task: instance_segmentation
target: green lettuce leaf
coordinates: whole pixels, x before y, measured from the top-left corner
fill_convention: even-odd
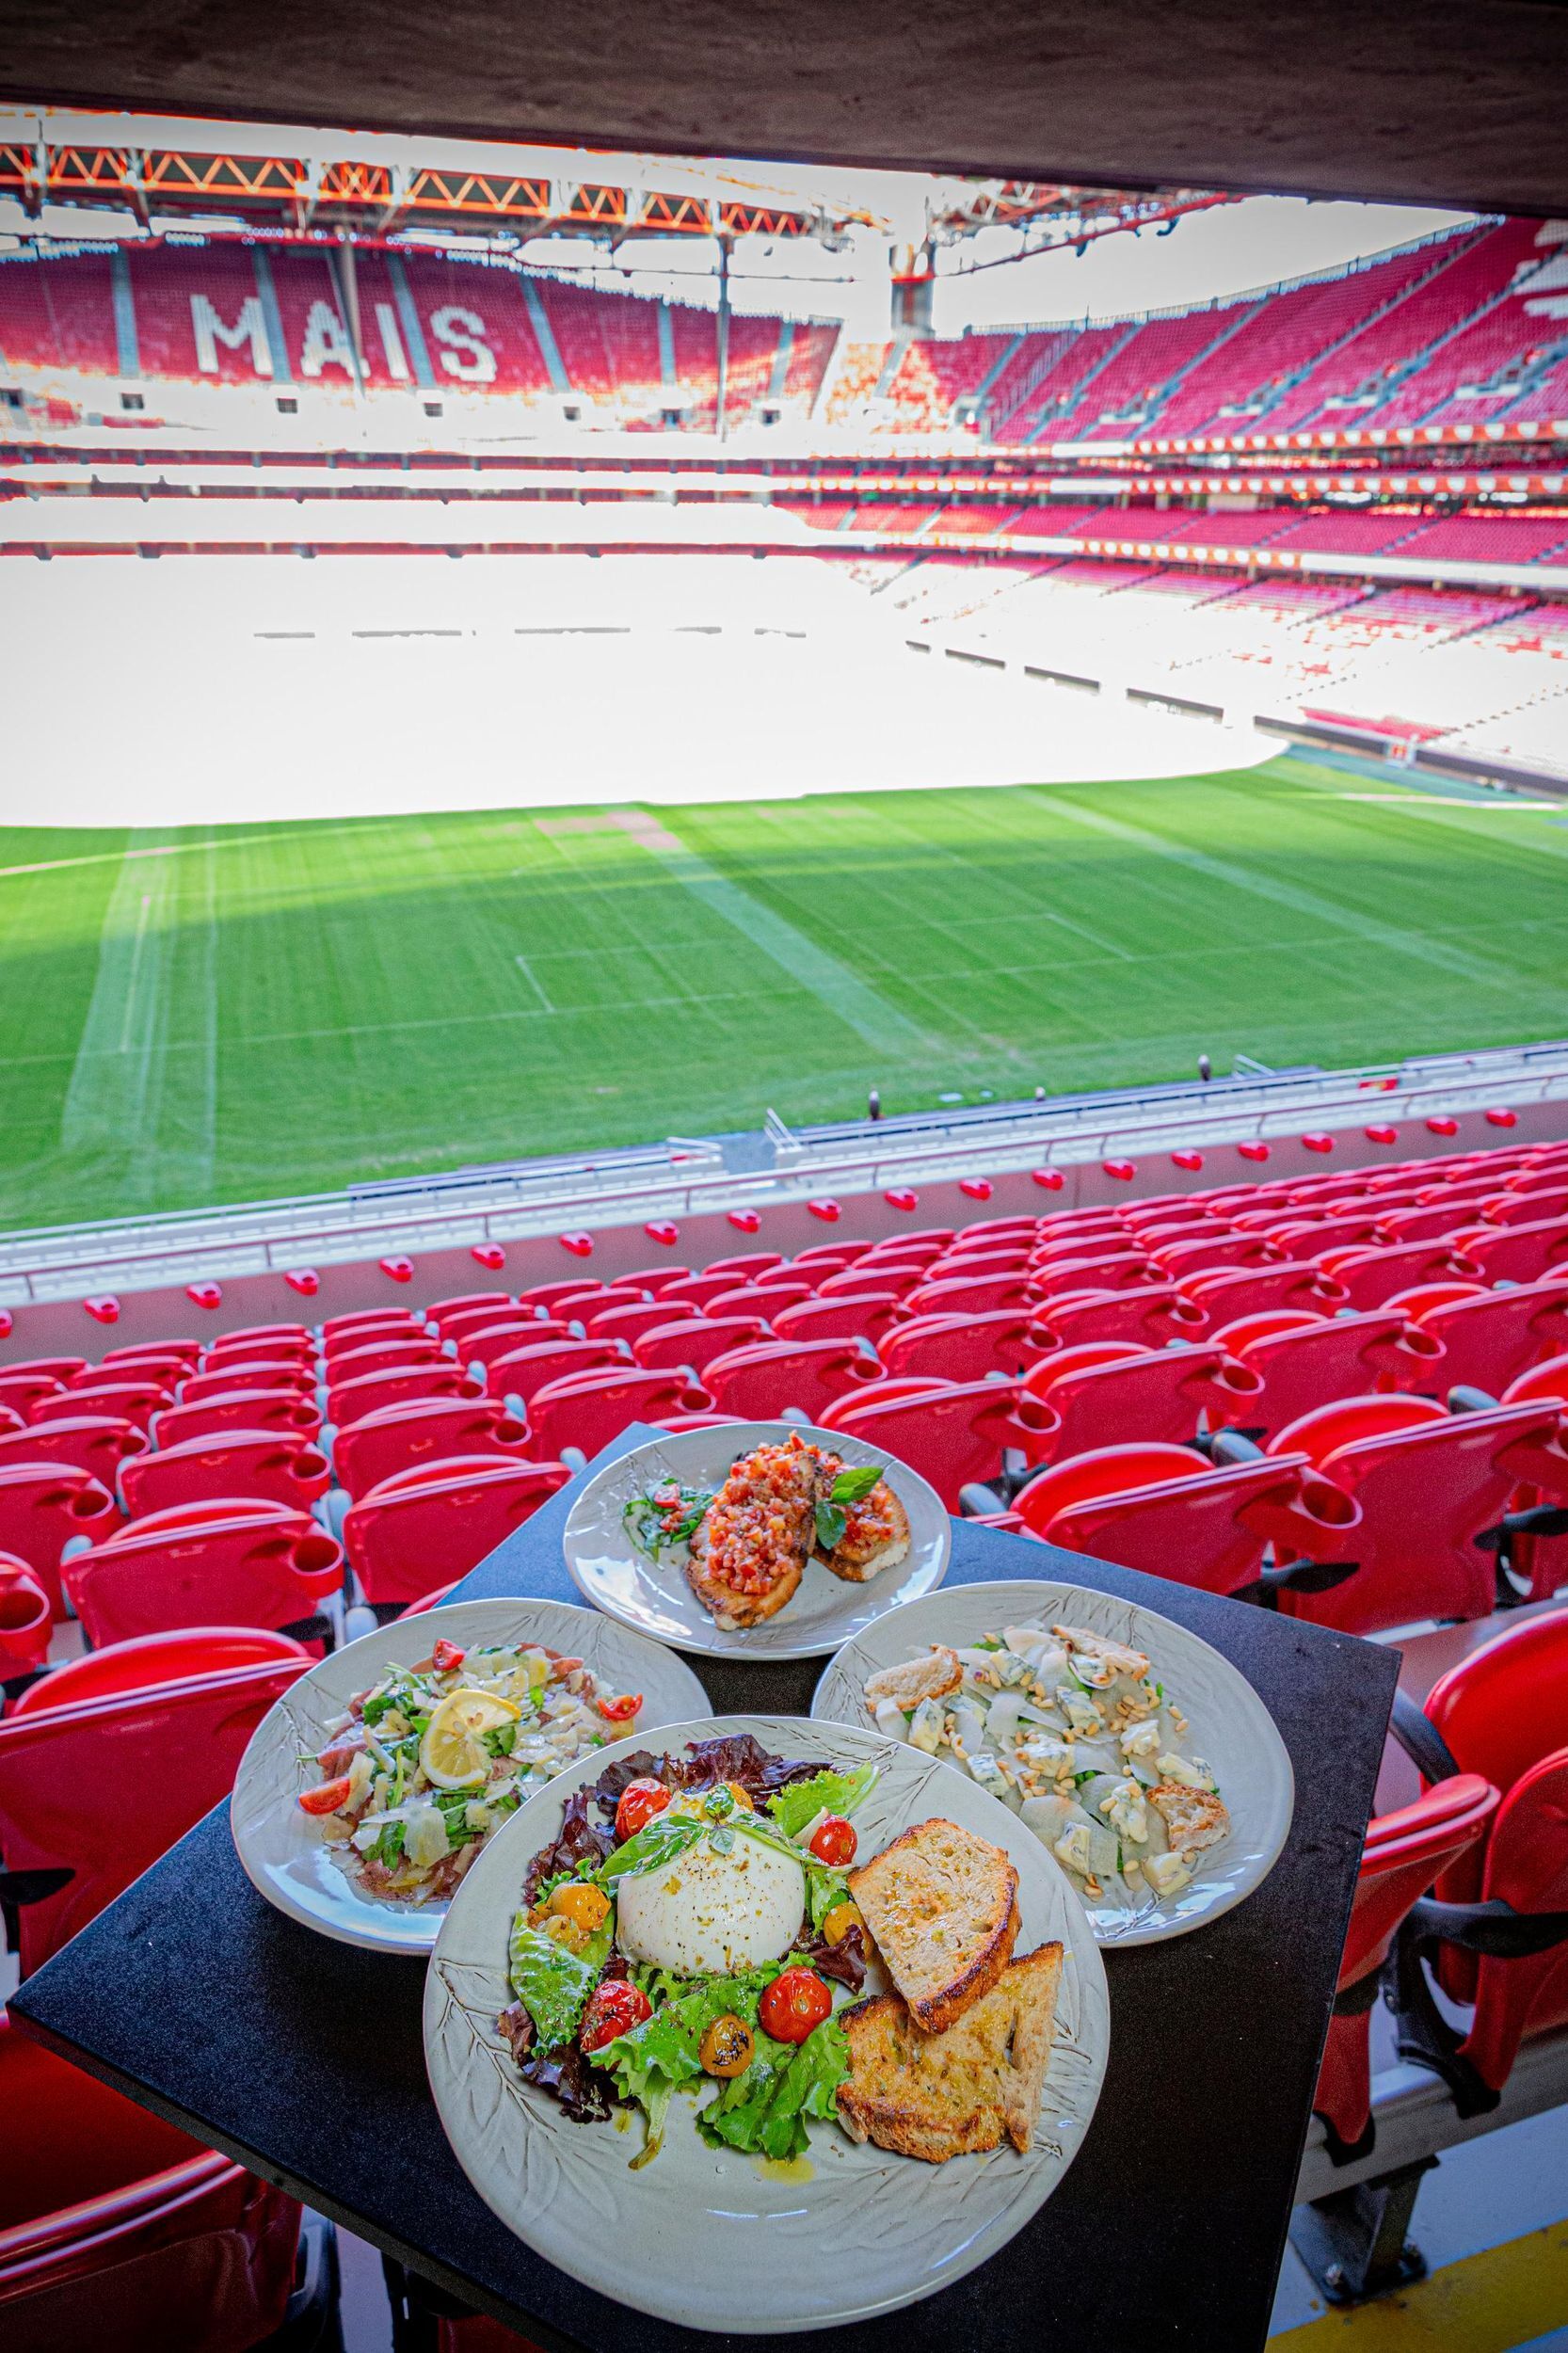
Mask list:
[[[877,1767],[868,1760],[849,1774],[825,1769],[808,1779],[791,1784],[767,1800],[768,1811],[785,1836],[793,1839],[818,1814],[825,1812],[847,1817],[863,1801],[877,1779]]]
[[[580,1956],[530,1924],[525,1913],[520,1913],[513,1926],[509,1946],[511,1982],[534,2024],[542,2047],[551,2047],[574,2038],[588,1999],[597,1982],[610,1945],[607,1930],[593,1942],[603,1946],[594,1959],[591,1950]]]
[[[697,2113],[697,2126],[707,2140],[781,2162],[803,2154],[808,2145],[808,2118],[828,2120],[837,2116],[836,2090],[851,2072],[847,2041],[837,2017],[829,2017],[797,2047],[775,2041],[759,2032],[754,2060],[743,2075],[722,2085],[713,2100]]]

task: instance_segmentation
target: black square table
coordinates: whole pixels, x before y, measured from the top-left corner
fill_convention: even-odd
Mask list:
[[[721,2342],[808,2353],[942,2353],[983,2343],[993,2353],[1151,2353],[1184,2346],[1217,2353],[1262,2345],[1267,2328],[1398,1668],[1397,1652],[962,1521],[954,1523],[950,1582],[1048,1577],[1099,1587],[1169,1614],[1231,1657],[1271,1707],[1297,1781],[1294,1822],[1281,1861],[1253,1897],[1213,1924],[1157,1945],[1106,1954],[1112,2009],[1110,2064],[1097,2113],[1079,2156],[1050,2201],[1001,2252],[937,2297],[852,2329],[728,2340],[651,2319],[583,2287],[513,2238],[472,2188],[446,2143],[425,2082],[422,2038],[423,1960],[371,1954],[312,1933],[269,1907],[242,1873],[220,1806],[14,1995],[11,2013],[49,2047],[383,2249],[440,2287],[548,2346],[612,2353],[702,2353]],[[463,1580],[462,1599],[523,1594],[578,1601],[559,1545],[575,1481]],[[758,1664],[693,1658],[716,1712],[805,1712],[824,1660]],[[633,1428],[600,1461],[654,1433]]]

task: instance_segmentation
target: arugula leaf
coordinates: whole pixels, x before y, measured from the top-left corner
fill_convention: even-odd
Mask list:
[[[519,1729],[518,1721],[511,1720],[479,1735],[480,1744],[493,1759],[511,1755],[514,1750]]]
[[[509,1949],[511,1984],[526,2009],[545,2048],[574,2038],[587,2002],[603,1966],[603,1953],[597,1961],[576,1953],[530,1924],[525,1913],[519,1913],[512,1929]]]
[[[767,1811],[787,1837],[793,1838],[822,1811],[848,1817],[865,1799],[877,1780],[877,1767],[869,1760],[848,1773],[828,1769],[791,1785],[767,1800]]]
[[[403,1858],[406,1831],[404,1822],[399,1820],[386,1823],[375,1842],[366,1851],[366,1860],[381,1864],[392,1868]]]

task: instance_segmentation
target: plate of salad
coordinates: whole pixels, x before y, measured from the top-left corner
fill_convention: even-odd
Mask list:
[[[340,1940],[374,1949],[429,1952],[451,1898],[490,1837],[565,1767],[599,1754],[624,1737],[688,1716],[707,1699],[693,1672],[664,1648],[574,1605],[521,1598],[456,1603],[397,1621],[325,1657],[280,1698],[254,1734],[240,1766],[230,1813],[240,1861],[261,1894],[294,1919]]]
[[[466,2173],[501,2219],[527,2245],[597,2291],[688,2328],[749,2334],[843,2324],[920,2300],[981,2264],[1029,2220],[1060,2182],[1088,2130],[1108,2062],[1110,2010],[1100,1953],[1068,1878],[1004,1807],[942,1762],[873,1732],[777,1717],[701,1718],[577,1762],[519,1810],[467,1874],[443,1921],[425,1984],[426,2066],[442,2125]]]
[[[827,1666],[812,1700],[812,1718],[875,1728],[964,1772],[1008,1807],[1068,1873],[1100,1941],[1123,1945],[1160,1942],[1216,1919],[1259,1886],[1281,1854],[1293,1817],[1294,1785],[1288,1752],[1263,1701],[1231,1661],[1177,1621],[1093,1588],[1010,1579],[952,1588],[855,1638]]]
[[[691,1653],[778,1659],[826,1655],[895,1608],[941,1586],[952,1548],[950,1517],[929,1483],[907,1465],[851,1436],[779,1419],[736,1423],[663,1435],[607,1465],[584,1484],[568,1515],[562,1541],[568,1572],[590,1603],[629,1626]]]

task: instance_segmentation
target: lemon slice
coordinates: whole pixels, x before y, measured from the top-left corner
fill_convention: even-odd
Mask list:
[[[459,1688],[439,1705],[423,1737],[420,1749],[420,1766],[433,1785],[449,1791],[484,1783],[491,1761],[481,1743],[479,1736],[520,1716],[519,1705],[495,1693]]]

